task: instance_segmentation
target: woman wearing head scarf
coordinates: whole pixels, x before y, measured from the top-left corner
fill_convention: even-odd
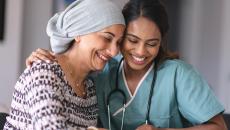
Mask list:
[[[167,13],[163,5],[158,0],[130,0],[126,5],[123,10],[124,15],[127,27],[125,33],[124,39],[120,47],[122,55],[117,56],[115,61],[114,59],[109,61],[102,73],[95,77],[95,82],[97,89],[97,95],[99,110],[99,116],[103,127],[112,130],[187,130],[227,130],[222,115],[224,109],[213,93],[208,84],[196,70],[190,65],[180,60],[174,55],[169,52],[166,47],[167,35],[169,28]]]
[[[38,62],[34,62],[32,66],[24,71],[19,78],[15,86],[10,112],[10,114],[7,119],[4,129],[36,130],[47,129],[85,129],[89,126],[96,126],[97,122],[97,102],[95,88],[94,84],[88,76],[92,71],[97,71],[102,69],[107,61],[118,53],[118,45],[120,42],[125,27],[124,20],[121,10],[108,0],[77,0],[70,5],[63,11],[53,16],[49,21],[47,27],[47,33],[50,38],[50,41],[52,50],[55,54],[56,62],[48,63],[42,61]]]

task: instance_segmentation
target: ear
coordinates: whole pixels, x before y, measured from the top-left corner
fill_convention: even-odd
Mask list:
[[[80,40],[80,36],[77,36],[73,39],[75,39],[76,43],[79,43],[81,39]]]

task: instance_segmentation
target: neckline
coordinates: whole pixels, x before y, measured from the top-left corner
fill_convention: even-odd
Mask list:
[[[132,99],[133,96],[134,98],[139,89],[141,85],[146,78],[149,73],[150,73],[154,66],[154,63],[152,63],[152,64],[141,79],[138,83],[138,84],[135,90],[133,95],[132,95],[128,85],[127,80],[125,74],[124,67],[124,63],[122,60],[121,67],[122,75],[125,85],[126,90],[128,91],[129,95]]]
[[[126,91],[129,93],[130,99],[125,105],[125,109],[126,108],[131,104],[135,97],[138,92],[138,91],[141,86],[141,85],[146,78],[149,74],[153,68],[155,64],[153,63],[145,74],[141,79],[138,84],[136,89],[133,95],[131,93],[128,86],[125,75],[124,71],[123,62],[123,60],[119,69],[119,73],[121,70],[123,80],[124,82]],[[123,110],[123,107],[119,109],[111,115],[115,116]]]
[[[82,96],[77,95],[77,92],[76,94],[73,88],[72,88],[68,80],[67,79],[66,75],[60,64],[58,62],[54,62],[59,68],[61,70],[62,76],[64,81],[67,86],[66,88],[70,90],[69,92],[68,90],[68,93],[82,100],[86,100],[88,97],[88,92],[89,94],[88,89],[90,87],[88,82],[89,82],[90,79],[88,78],[85,79],[85,85],[86,83],[85,87],[85,91],[86,93],[85,97],[80,97]]]

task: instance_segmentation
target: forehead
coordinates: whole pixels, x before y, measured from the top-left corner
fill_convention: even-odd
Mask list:
[[[115,35],[116,36],[120,37],[121,36],[122,36],[125,29],[125,26],[120,24],[114,24],[116,25],[112,25],[108,27],[107,27],[100,31],[98,32],[109,32]]]
[[[144,17],[140,17],[134,20],[129,23],[127,29],[127,33],[130,33],[139,37],[146,38],[153,38],[157,37],[157,38],[161,37],[160,31],[157,25],[152,21]]]

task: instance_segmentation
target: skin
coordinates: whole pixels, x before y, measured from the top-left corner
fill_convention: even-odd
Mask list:
[[[113,25],[111,26],[106,28],[98,32],[92,33],[85,35],[75,37],[75,41],[72,47],[64,53],[56,55],[54,56],[56,57],[58,62],[61,66],[68,80],[70,85],[76,93],[78,95],[82,97],[85,95],[83,93],[85,89],[84,83],[83,83],[87,75],[92,71],[102,70],[104,67],[107,61],[117,54],[119,50],[118,48],[118,44],[120,43],[124,30],[125,27],[122,25]]]
[[[81,65],[84,64],[81,69],[86,70],[84,71],[90,70],[94,70],[92,71],[104,69],[103,68],[105,64],[110,58],[116,56],[119,50],[119,45],[121,41],[125,27],[122,25],[113,25],[109,27],[97,32],[86,35],[75,37],[75,42],[72,48],[62,55],[68,55],[74,58],[73,59],[73,60],[77,59],[77,60],[81,61]],[[26,65],[27,67],[31,67],[33,61],[43,60],[47,62],[53,61],[57,60],[54,53],[51,52],[46,50],[40,49],[35,50],[37,51],[32,52],[31,56],[26,59]],[[73,50],[73,48],[75,49],[77,50]],[[101,58],[99,57],[102,56]]]
[[[135,92],[138,83],[148,69],[151,65],[155,57],[157,56],[162,38],[159,29],[154,22],[153,22],[146,18],[142,17],[139,18],[129,23],[127,27],[127,35],[126,33],[124,42],[121,47],[121,51],[124,57],[124,64],[125,74],[128,85],[129,88],[132,94]],[[221,114],[219,114],[212,118],[207,122],[203,124],[188,128],[182,128],[178,129],[170,128],[156,128],[153,126],[144,124],[138,127],[137,130],[227,130],[227,128],[223,118]],[[45,60],[49,59],[47,54],[45,59],[39,58],[38,57],[34,58],[33,52],[32,55],[29,57],[30,61],[26,61],[31,64],[36,58],[40,59]],[[45,52],[40,53],[41,49],[35,53],[39,53],[39,55],[43,55]]]
[[[176,128],[155,128],[154,126],[148,125],[143,125],[137,128],[136,130],[228,130],[223,118],[221,115],[218,115],[214,117],[207,122],[208,123],[203,124],[188,128],[178,128],[180,129]]]
[[[123,25],[114,25],[109,27],[98,32],[92,33],[91,33],[87,35],[80,36],[75,38],[75,41],[78,41],[77,44],[73,44],[76,46],[77,50],[73,52],[73,56],[72,56],[71,60],[77,60],[80,62],[78,63],[74,62],[74,67],[79,66],[80,69],[84,71],[90,70],[91,71],[102,70],[104,67],[107,61],[113,57],[117,54],[119,50],[118,46],[120,43],[122,35],[123,35],[124,27]]]
[[[124,67],[126,79],[127,80],[128,86],[132,94],[134,93],[139,82],[148,69],[151,65],[154,59],[157,55],[159,50],[160,44],[162,38],[161,37],[160,31],[157,25],[153,22],[148,19],[143,17],[139,17],[139,18],[133,21],[128,24],[126,38],[121,50],[124,57]],[[200,125],[189,128],[180,129],[164,128],[156,128],[153,126],[144,124],[138,127],[137,130],[227,130],[227,128],[224,121],[222,116],[221,115],[217,115],[211,119],[205,124]],[[133,57],[138,57],[140,62]],[[143,59],[144,57],[144,60],[140,61],[141,57]]]
[[[124,65],[125,75],[127,80],[128,86],[132,95],[135,92],[137,85],[141,79],[147,71],[152,64],[153,61],[157,55],[159,50],[161,39],[161,34],[159,29],[156,25],[156,24],[149,20],[143,17],[141,17],[133,21],[128,24],[127,31],[124,42],[121,48],[121,51],[124,57]],[[141,24],[141,29],[140,27]]]

